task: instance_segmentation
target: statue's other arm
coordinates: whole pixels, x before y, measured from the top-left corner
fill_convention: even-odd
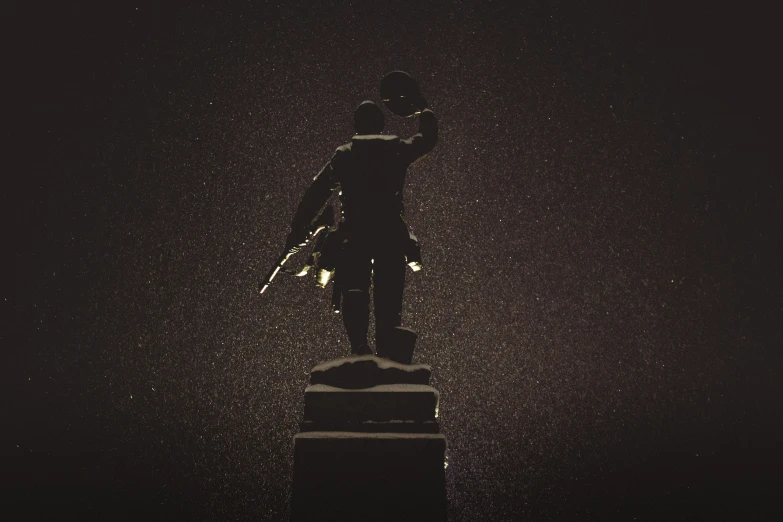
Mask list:
[[[306,191],[298,207],[293,220],[287,242],[287,247],[292,247],[304,243],[307,239],[310,227],[323,209],[332,193],[339,185],[336,179],[335,172],[332,162],[334,158],[317,174]]]
[[[406,140],[402,140],[403,148],[409,161],[412,163],[432,150],[437,142],[438,136],[438,123],[434,113],[430,109],[426,108],[419,113],[419,132]]]

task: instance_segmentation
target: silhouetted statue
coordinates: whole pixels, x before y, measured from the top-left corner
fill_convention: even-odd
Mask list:
[[[373,353],[368,344],[369,290],[372,279],[376,326],[376,355],[407,363],[411,362],[415,333],[400,326],[406,263],[418,271],[420,261],[417,243],[403,219],[403,193],[407,167],[433,149],[437,140],[438,129],[436,117],[420,94],[415,81],[405,73],[396,70],[385,77],[381,87],[381,95],[386,106],[398,115],[419,117],[419,132],[407,139],[381,134],[385,122],[382,110],[372,101],[363,101],[354,112],[355,134],[350,143],[340,146],[306,191],[296,212],[286,244],[286,252],[295,252],[314,237],[314,233],[330,226],[331,207],[322,213],[334,191],[339,193],[344,218],[336,232],[331,232],[325,241],[317,242],[314,255],[323,257],[318,264],[321,271],[320,284],[324,287],[331,273],[335,274],[333,303],[337,311],[341,310],[353,354],[364,355]]]

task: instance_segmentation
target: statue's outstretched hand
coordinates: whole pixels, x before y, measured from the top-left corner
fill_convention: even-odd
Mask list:
[[[414,109],[414,114],[419,114],[427,108],[428,108],[428,104],[426,100],[422,97],[418,97],[418,98],[413,100],[412,104]]]
[[[407,112],[411,113],[406,117],[412,117],[418,115],[428,107],[427,101],[422,97],[421,96],[407,100],[407,102],[409,109]]]

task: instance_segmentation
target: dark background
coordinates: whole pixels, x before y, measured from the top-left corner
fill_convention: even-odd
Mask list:
[[[770,151],[777,112],[778,27],[771,12],[756,4],[628,2],[343,2],[214,2],[188,4],[9,2],[4,14],[4,190],[13,278],[3,288],[2,373],[2,520],[43,520],[75,516],[83,520],[280,520],[288,513],[293,444],[310,367],[349,352],[341,324],[329,313],[327,293],[302,280],[283,279],[261,298],[254,290],[280,251],[300,195],[337,146],[351,138],[351,111],[365,98],[377,100],[382,74],[400,68],[416,76],[442,127],[436,150],[408,171],[406,218],[422,242],[425,270],[408,278],[404,322],[420,333],[416,360],[431,363],[441,397],[440,422],[449,442],[447,480],[451,520],[772,519],[780,489],[781,369],[780,179]],[[389,132],[412,135],[417,124],[386,113]]]

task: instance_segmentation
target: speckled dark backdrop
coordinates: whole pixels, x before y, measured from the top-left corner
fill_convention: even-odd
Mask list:
[[[277,520],[287,516],[293,444],[310,367],[348,352],[341,323],[329,313],[328,294],[301,280],[283,279],[261,299],[254,289],[281,250],[298,198],[334,149],[351,138],[351,110],[366,98],[377,100],[381,75],[400,68],[416,76],[443,129],[436,150],[409,171],[405,215],[422,242],[425,271],[408,277],[403,323],[420,331],[417,361],[431,363],[441,398],[441,424],[449,442],[447,478],[451,520],[692,519],[761,519],[774,506],[781,452],[780,267],[772,253],[781,244],[779,163],[772,164],[774,33],[771,15],[745,3],[732,9],[649,2],[527,2],[512,6],[497,2],[304,4],[212,1],[180,6],[30,5],[14,1],[6,12],[5,141],[4,197],[14,277],[3,293],[2,519],[54,519],[71,513],[83,520]],[[387,130],[405,135],[415,132],[415,123],[389,115]]]

